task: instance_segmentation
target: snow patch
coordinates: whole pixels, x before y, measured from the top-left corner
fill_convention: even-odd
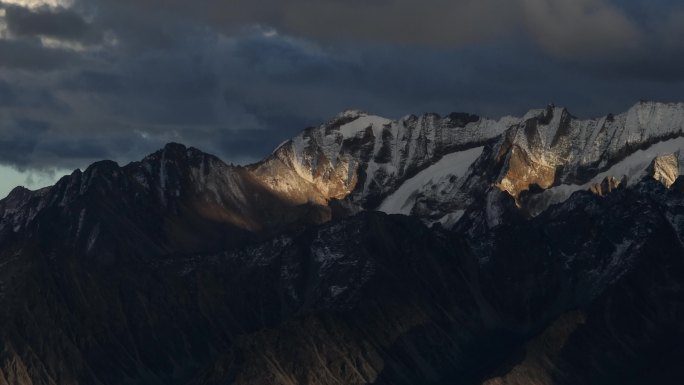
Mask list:
[[[78,238],[80,234],[82,229],[86,211],[86,209],[84,208],[80,211],[78,224],[77,228],[76,237]]]
[[[272,152],[272,154],[274,154],[290,141],[290,139],[287,139],[278,145]]]
[[[454,176],[460,178],[466,173],[469,168],[482,153],[484,147],[478,147],[467,150],[453,153],[444,156],[437,162],[406,181],[392,194],[386,198],[377,209],[388,214],[400,214],[409,215],[415,203],[415,199],[419,190],[432,182],[438,182],[440,179],[447,180],[449,179],[444,177]]]
[[[377,116],[371,115],[369,116],[363,116],[355,120],[340,127],[339,130],[344,139],[354,138],[365,131],[368,127],[372,128],[373,133],[376,138],[380,137],[384,126],[392,123],[392,120]]]
[[[334,285],[330,287],[330,293],[333,298],[338,296],[348,289],[347,288],[346,286],[334,286]]]
[[[457,211],[444,215],[443,217],[439,219],[435,222],[433,223],[440,223],[444,228],[448,229],[452,227],[462,218],[466,211],[462,210],[457,210]]]
[[[328,246],[322,244],[317,247],[312,248],[312,254],[314,255],[316,262],[326,265],[331,262],[344,258],[344,254],[339,251],[333,250]]]
[[[95,245],[100,233],[100,226],[101,225],[97,224],[90,234],[87,244],[87,253],[91,252],[91,251]]]

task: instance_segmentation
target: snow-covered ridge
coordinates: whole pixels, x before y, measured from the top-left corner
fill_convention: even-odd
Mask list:
[[[308,130],[280,146],[268,159],[249,168],[275,190],[294,197],[298,201],[326,202],[331,199],[350,198],[357,203],[371,207],[378,204],[371,202],[396,190],[404,180],[426,168],[446,154],[478,147],[497,138],[520,118],[507,117],[497,120],[486,119],[466,114],[454,114],[444,117],[433,114],[427,114],[420,117],[410,115],[398,120],[393,120],[353,110],[345,112],[317,128]],[[274,176],[282,173],[288,174],[287,178]]]
[[[608,175],[622,181],[626,175],[631,180],[645,174],[657,156],[655,177],[670,185],[683,170],[681,153],[684,146],[684,105],[643,102],[620,114],[585,120],[577,119],[563,108],[551,107],[530,111],[522,117],[505,117],[495,120],[464,114],[409,116],[394,120],[354,110],[346,111],[318,127],[309,129],[278,146],[269,157],[258,163],[244,167],[228,166],[218,158],[181,145],[172,144],[142,160],[122,167],[112,162],[98,162],[82,173],[78,171],[39,194],[19,190],[0,203],[0,228],[21,229],[46,206],[66,207],[94,189],[106,191],[114,198],[130,202],[144,198],[165,210],[176,211],[179,202],[218,222],[227,222],[249,230],[258,230],[284,211],[294,208],[287,220],[297,220],[297,207],[312,206],[328,212],[316,220],[330,218],[330,201],[339,200],[349,210],[372,209],[419,216],[429,223],[452,224],[469,210],[481,209],[493,188],[504,190],[520,204],[519,195],[535,184],[546,190],[526,200],[539,203],[534,210],[542,210],[579,189],[587,189]]]
[[[380,137],[385,126],[391,124],[391,120],[377,116],[362,115],[350,122],[339,127],[339,132],[345,140],[365,134],[365,130],[371,129],[375,138]]]
[[[431,222],[450,213],[460,212],[476,201],[478,196],[492,185],[497,185],[515,198],[532,184],[551,189],[558,185],[591,186],[603,171],[643,147],[682,135],[684,120],[684,104],[643,102],[637,104],[625,113],[584,120],[576,118],[564,108],[552,106],[542,109],[533,109],[522,117],[506,117],[494,120],[463,114],[454,114],[444,117],[429,113],[420,117],[409,115],[396,121],[350,109],[321,126],[306,131],[279,147],[269,159],[254,166],[253,171],[275,190],[294,197],[300,202],[312,201],[324,204],[331,199],[344,199],[370,209],[429,217]],[[503,165],[498,175],[484,176],[482,167],[491,167],[501,160]],[[482,144],[496,142],[494,150],[482,155]],[[490,157],[480,162],[479,169],[470,167],[481,156]],[[653,159],[641,164],[643,170]],[[477,155],[469,150],[478,149]]]

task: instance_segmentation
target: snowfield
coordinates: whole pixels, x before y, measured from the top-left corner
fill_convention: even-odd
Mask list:
[[[469,168],[482,153],[484,147],[479,147],[468,150],[457,152],[445,155],[437,162],[406,181],[393,193],[385,199],[377,210],[389,214],[402,214],[409,215],[414,204],[418,193],[426,185],[440,181],[447,181],[449,176],[463,177]]]

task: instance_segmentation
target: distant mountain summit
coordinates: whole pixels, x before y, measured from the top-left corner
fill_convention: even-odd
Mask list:
[[[109,384],[532,384],[642,384],[683,382],[679,362],[684,350],[684,177],[684,104],[640,102],[625,113],[584,120],[557,106],[529,111],[525,116],[494,120],[463,113],[411,115],[394,121],[352,109],[279,145],[266,159],[248,166],[232,166],[200,150],[173,143],[139,161],[122,166],[110,161],[98,162],[36,192],[16,187],[0,206],[0,385]]]

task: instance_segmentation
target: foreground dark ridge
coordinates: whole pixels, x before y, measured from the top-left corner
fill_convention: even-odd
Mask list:
[[[530,384],[646,384],[682,381],[678,363],[682,353],[684,193],[679,156],[684,109],[678,104],[640,103],[624,114],[587,121],[577,120],[564,109],[551,107],[495,122],[465,114],[411,116],[395,122],[350,111],[285,143],[264,161],[245,167],[229,166],[213,156],[174,143],[140,161],[121,167],[112,162],[100,162],[60,180],[54,187],[34,192],[16,188],[0,207],[0,384]],[[412,215],[398,216],[366,211],[373,208]]]

